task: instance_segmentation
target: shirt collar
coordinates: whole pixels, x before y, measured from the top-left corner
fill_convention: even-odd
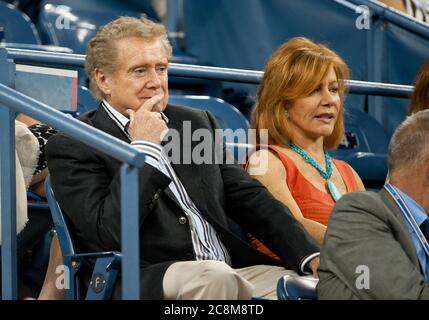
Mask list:
[[[119,112],[115,109],[105,100],[103,100],[102,105],[105,109],[108,114],[112,119],[121,129],[123,131],[126,133],[125,127],[129,121],[129,118],[128,118]]]
[[[398,187],[394,186],[405,202],[418,225],[420,226],[428,217],[428,216],[424,209],[413,199],[400,190]]]

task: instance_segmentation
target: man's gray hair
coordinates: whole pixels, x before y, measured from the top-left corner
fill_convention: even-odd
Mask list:
[[[429,159],[429,110],[424,110],[407,117],[398,127],[395,131],[390,141],[388,149],[388,167],[390,174],[406,168],[412,168],[422,164]]]
[[[172,55],[172,48],[168,40],[166,28],[163,25],[144,18],[124,17],[119,18],[110,22],[101,28],[93,38],[89,41],[86,52],[85,70],[90,79],[90,89],[95,98],[100,101],[104,99],[104,93],[99,89],[95,80],[95,70],[100,69],[106,73],[112,74],[116,71],[118,54],[116,46],[116,41],[130,37],[136,37],[149,40],[156,39],[160,39],[165,49],[168,60],[170,60]]]

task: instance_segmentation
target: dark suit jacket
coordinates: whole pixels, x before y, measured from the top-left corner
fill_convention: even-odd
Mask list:
[[[379,193],[367,192],[350,193],[343,196],[334,207],[328,226],[321,252],[321,261],[318,272],[320,278],[317,290],[319,299],[429,299],[429,289],[424,280],[424,275],[419,263],[418,257],[406,224],[399,209],[394,201],[383,188]],[[367,266],[369,271],[369,289],[362,288],[364,274],[359,266]]]
[[[191,198],[207,221],[215,228],[230,254],[234,268],[260,264],[277,264],[273,260],[255,250],[230,231],[227,218],[230,218],[261,240],[288,263],[287,267],[297,270],[300,263],[306,256],[319,250],[313,239],[305,232],[302,226],[292,216],[289,210],[272,196],[259,182],[250,178],[240,166],[228,164],[197,164],[192,163],[172,165]],[[120,250],[120,187],[119,174],[120,162],[81,143],[62,135],[57,135],[50,139],[47,148],[47,156],[54,191],[61,206],[72,223],[77,245],[81,251]],[[189,225],[179,223],[179,218],[184,215],[168,186],[171,179],[147,164],[140,172],[140,224],[141,298],[163,298],[162,281],[166,269],[174,262],[195,259]],[[217,126],[213,117],[210,113],[177,106],[168,106],[164,112],[170,120],[168,124],[169,128],[178,130],[183,138],[183,121],[192,121],[192,132],[199,128],[205,128],[213,132]],[[130,141],[101,107],[82,116],[81,120],[103,131],[128,142]],[[215,146],[213,141],[211,146],[214,155]],[[199,142],[191,142],[193,147]]]

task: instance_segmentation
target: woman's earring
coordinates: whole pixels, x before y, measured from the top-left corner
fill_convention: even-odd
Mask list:
[[[287,119],[288,117],[289,119],[289,114],[287,109],[284,109],[284,113]]]

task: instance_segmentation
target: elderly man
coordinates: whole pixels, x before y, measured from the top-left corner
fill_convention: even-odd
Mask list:
[[[428,221],[429,201],[429,110],[416,113],[409,117],[397,128],[390,142],[388,152],[389,183],[378,193],[368,192],[347,194],[338,201],[334,208],[323,244],[319,271],[318,298],[323,299],[429,299],[429,252],[428,237],[429,225]]]
[[[81,120],[127,142],[146,153],[147,163],[140,173],[140,216],[141,298],[174,299],[248,299],[252,296],[275,298],[276,281],[292,269],[299,273],[314,273],[318,264],[318,248],[314,241],[291,215],[289,210],[271,196],[263,186],[250,178],[240,166],[224,161],[198,164],[192,159],[185,161],[198,144],[187,135],[187,128],[208,132],[214,137],[217,124],[210,113],[177,106],[168,105],[168,82],[167,69],[172,50],[163,26],[144,19],[121,17],[103,27],[87,45],[86,70],[90,78],[92,92],[101,103],[98,109],[82,116]],[[120,164],[115,160],[65,136],[59,135],[49,140],[47,154],[53,186],[60,205],[71,220],[78,247],[85,251],[116,250],[120,248],[119,170]],[[260,238],[284,260],[281,264],[258,252],[231,232],[228,222],[229,218]],[[205,142],[204,152],[219,155],[214,139]],[[180,160],[172,161],[165,148],[172,145],[174,150],[180,149]],[[176,132],[181,140],[163,141],[167,132]],[[226,160],[223,151],[221,160]]]

